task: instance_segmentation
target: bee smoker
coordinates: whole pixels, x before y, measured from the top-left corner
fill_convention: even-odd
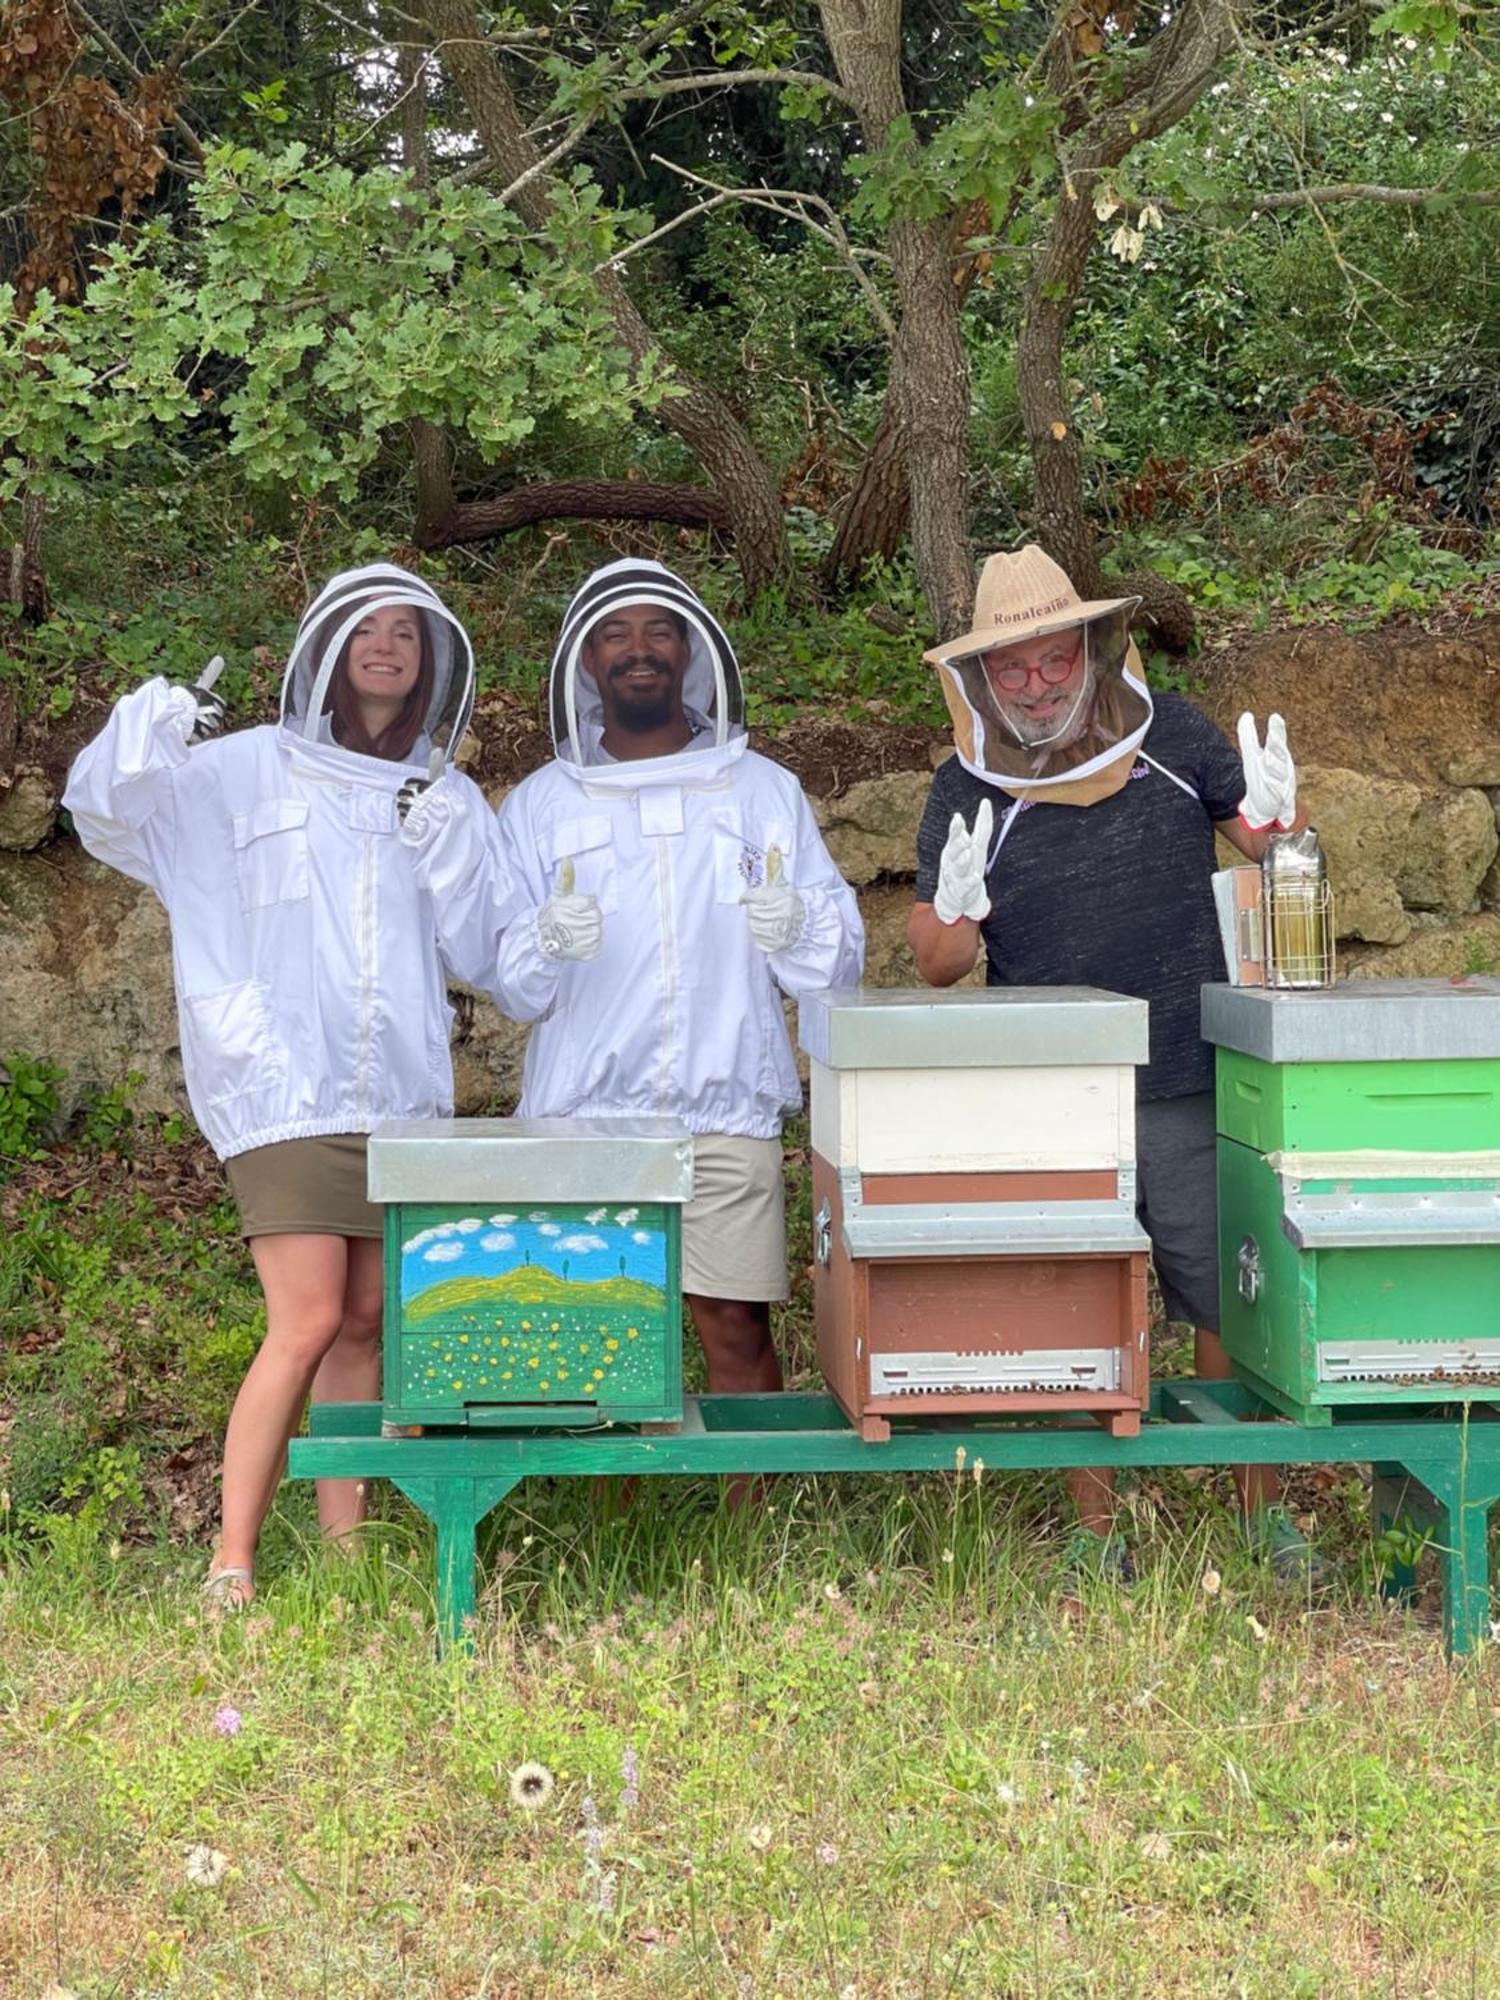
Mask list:
[[[1271,988],[1323,988],[1333,983],[1335,958],[1332,898],[1324,853],[1312,826],[1300,831],[1273,833],[1260,864],[1263,920],[1264,983]]]

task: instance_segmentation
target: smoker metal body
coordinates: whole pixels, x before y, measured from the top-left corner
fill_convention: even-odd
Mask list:
[[[1054,1411],[1092,1413],[1116,1435],[1135,1434],[1149,1391],[1146,1291],[1147,1240],[1135,1216],[1135,1067],[1148,1057],[1145,1003],[1091,989],[830,990],[801,1001],[798,1038],[810,1058],[815,1297],[819,1362],[834,1397],[867,1442],[888,1439],[893,1417]]]
[[[1327,1423],[1339,1406],[1500,1401],[1500,979],[1370,981],[1302,993],[1216,986],[1203,989],[1203,1033],[1216,1046],[1221,1335],[1238,1374],[1276,1407],[1306,1423]]]
[[[680,1214],[692,1191],[692,1140],[674,1120],[460,1119],[385,1122],[369,1138],[369,1197],[385,1209],[384,1423],[390,1433],[424,1428],[501,1429],[679,1422],[682,1414]]]

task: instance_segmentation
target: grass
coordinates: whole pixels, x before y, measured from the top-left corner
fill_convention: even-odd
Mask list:
[[[200,1611],[205,1493],[224,1408],[257,1331],[252,1280],[200,1148],[117,1131],[120,1147],[64,1146],[23,1168],[0,1194],[0,1484],[31,1495],[0,1518],[0,1995],[37,2000],[53,1984],[85,2000],[318,1995],[344,2000],[690,2000],[702,1995],[927,2000],[928,1996],[1469,1995],[1500,1985],[1495,1778],[1500,1679],[1489,1652],[1457,1670],[1444,1661],[1433,1617],[1381,1608],[1358,1477],[1315,1474],[1294,1495],[1339,1566],[1340,1590],[1318,1609],[1277,1591],[1243,1554],[1225,1474],[1148,1475],[1126,1498],[1142,1576],[1131,1593],[1063,1587],[1061,1488],[1042,1476],[780,1480],[758,1512],[729,1514],[709,1481],[644,1482],[624,1505],[568,1480],[523,1487],[488,1522],[473,1658],[435,1657],[428,1525],[389,1489],[351,1562],[320,1553],[309,1491],[285,1487],[261,1550],[262,1596],[249,1615],[218,1627]],[[808,1297],[800,1280],[779,1332],[797,1381],[812,1381]],[[789,1146],[794,1271],[803,1270],[809,1224],[799,1133]],[[513,1774],[540,1763],[555,1783],[536,1811],[512,1801]]]
[[[1492,1992],[1500,1972],[1494,1794],[1497,1681],[1490,1659],[1454,1671],[1427,1630],[1353,1600],[1316,1612],[1277,1594],[1243,1560],[1224,1516],[1135,1496],[1143,1578],[1131,1593],[1058,1594],[1055,1541],[1039,1532],[1037,1494],[965,1475],[925,1481],[784,1480],[755,1518],[724,1514],[709,1487],[675,1483],[611,1513],[566,1484],[522,1493],[493,1523],[474,1658],[434,1659],[426,1530],[394,1503],[350,1563],[317,1556],[305,1495],[283,1501],[266,1550],[267,1590],[250,1615],[218,1627],[199,1614],[181,1551],[35,1548],[0,1578],[0,1757],[7,1835],[0,1863],[0,1991],[29,1996],[55,1980],[77,1995],[533,1996],[1387,1994]],[[526,1761],[545,1765],[556,1786],[539,1811],[511,1802],[511,1775]],[[217,1887],[188,1880],[194,1845],[225,1857]]]

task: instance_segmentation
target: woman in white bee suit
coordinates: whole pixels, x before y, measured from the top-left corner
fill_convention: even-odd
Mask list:
[[[225,1607],[250,1601],[256,1541],[305,1400],[367,1400],[378,1394],[382,1280],[380,1213],[365,1199],[365,1136],[380,1118],[450,1116],[452,1088],[445,970],[472,982],[488,972],[507,897],[492,816],[477,786],[450,771],[442,788],[490,865],[459,879],[431,867],[419,884],[402,831],[398,795],[413,795],[460,741],[473,702],[473,654],[464,628],[423,580],[391,564],[336,575],[304,613],[286,670],[279,721],[214,739],[225,712],[212,690],[152,681],[123,698],[72,768],[64,800],[87,851],[152,888],[170,914],[182,1060],[193,1114],[227,1171],[266,1299],[267,1333],[236,1400],[225,1445],[221,1542],[207,1587]],[[319,1511],[325,1534],[342,1535],[364,1518],[363,1491],[351,1481],[320,1482]],[[445,902],[441,949],[434,917],[435,898]]]
[[[520,1113],[533,1116],[676,1116],[695,1134],[695,1192],[683,1218],[683,1278],[714,1390],[773,1390],[782,1381],[770,1332],[770,1302],[787,1296],[780,1139],[783,1115],[800,1107],[801,1091],[780,997],[859,979],[864,935],[853,894],[833,864],[796,777],[747,747],[739,667],[727,636],[691,588],[657,562],[628,560],[597,570],[577,592],[566,614],[551,668],[550,705],[556,760],[528,777],[505,799],[499,822],[506,865],[527,906],[506,929],[487,987],[505,1014],[531,1023]]]
[[[1282,719],[1272,716],[1263,750],[1251,716],[1241,718],[1238,750],[1183,696],[1149,689],[1127,627],[1135,599],[1081,601],[1068,576],[1036,545],[986,561],[976,595],[975,630],[930,652],[953,720],[956,755],[937,770],[919,834],[916,897],[907,932],[924,979],[943,986],[966,975],[983,945],[988,984],[1094,986],[1146,999],[1150,1010],[1149,1063],[1137,1073],[1137,1212],[1151,1243],[1168,1317],[1193,1325],[1199,1374],[1228,1375],[1219,1329],[1213,1054],[1199,1033],[1200,987],[1226,977],[1212,888],[1216,832],[1258,860],[1273,828],[1304,825]],[[1275,1479],[1266,1468],[1240,1468],[1239,1488],[1256,1543],[1282,1573],[1305,1576],[1309,1552],[1276,1499]],[[1113,1527],[1112,1483],[1102,1474],[1080,1470],[1069,1481],[1085,1533],[1074,1547],[1075,1564],[1120,1573],[1128,1557]]]

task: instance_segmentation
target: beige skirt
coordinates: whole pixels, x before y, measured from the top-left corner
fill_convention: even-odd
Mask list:
[[[357,1238],[380,1238],[383,1233],[382,1209],[368,1201],[366,1190],[366,1134],[343,1134],[290,1140],[246,1151],[225,1162],[225,1169],[240,1216],[242,1235],[248,1239],[263,1235],[315,1233]]]

